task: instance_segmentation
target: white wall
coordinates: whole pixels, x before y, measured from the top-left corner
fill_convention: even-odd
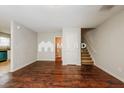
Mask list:
[[[90,31],[85,34],[85,38],[87,42],[88,46],[89,44],[89,49],[91,53],[94,60],[95,60],[95,64],[102,69],[107,72],[119,79],[123,81],[124,81],[124,11],[122,11],[122,12],[116,15],[109,19],[97,28],[96,30]]]
[[[38,34],[38,52],[37,56],[38,54],[37,58],[38,60],[49,61],[55,61],[55,46],[53,46],[53,51],[50,50],[50,49],[47,51],[46,52],[43,48],[42,52],[40,49],[39,51],[40,47],[39,47],[41,42],[48,43],[49,42],[54,45],[55,45],[55,37],[58,36],[62,36],[62,31],[56,31],[54,32],[39,32]]]
[[[5,34],[10,34],[11,33],[9,28],[7,29],[2,28],[2,30],[0,27],[0,32],[7,33]]]
[[[63,36],[62,43],[63,41],[62,53],[62,57],[63,63],[64,65],[69,64],[73,64],[78,65],[82,64],[79,62],[81,62],[80,53],[81,55],[80,50],[81,37],[80,39],[81,36],[81,32],[80,28],[64,28],[62,34],[63,32]],[[73,47],[76,46],[78,47]]]
[[[14,71],[23,67],[36,61],[37,57],[37,33],[32,31],[31,30],[27,28],[22,25],[15,22],[11,22],[11,71]],[[17,27],[19,28],[20,25],[20,29],[16,29],[18,28]]]
[[[7,60],[11,60],[11,50],[8,50],[7,53],[7,58],[8,56]]]

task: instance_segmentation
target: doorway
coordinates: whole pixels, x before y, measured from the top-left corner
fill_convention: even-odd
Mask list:
[[[11,35],[9,29],[8,32],[2,31],[0,31],[0,76],[1,76],[6,73],[10,72],[10,49],[11,51],[10,45],[10,41]]]
[[[62,45],[61,47],[62,43],[62,37],[61,36],[57,36],[56,38],[55,36],[55,62],[58,63],[62,63]]]

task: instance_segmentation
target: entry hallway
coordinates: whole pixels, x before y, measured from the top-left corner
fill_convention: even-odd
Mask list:
[[[106,88],[113,87],[123,87],[124,89],[124,83],[123,83],[115,78],[104,72],[97,67],[95,66],[83,66],[69,65],[63,66],[59,64],[55,64],[55,62],[36,62],[32,64],[19,70],[15,72],[6,74],[0,77],[0,87],[17,88],[43,88],[52,87],[50,88],[56,87],[56,88],[60,87],[64,88],[62,87],[72,88],[70,87],[77,88],[97,88],[101,88],[108,87]]]

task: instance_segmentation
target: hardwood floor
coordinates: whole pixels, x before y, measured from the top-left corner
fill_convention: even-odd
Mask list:
[[[19,70],[15,72],[6,74],[1,77],[0,78],[0,87],[15,88],[55,88],[53,87],[57,88],[61,87],[70,88],[104,88],[117,87],[124,88],[124,83],[123,83],[115,78],[104,72],[95,66],[81,66],[71,65],[63,66],[58,64],[54,64],[54,62],[36,62],[32,64]]]
[[[0,62],[0,76],[1,76],[6,73],[8,73],[10,69],[10,61],[8,60],[9,61]]]

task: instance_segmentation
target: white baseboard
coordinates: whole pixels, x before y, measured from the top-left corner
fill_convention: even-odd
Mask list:
[[[14,68],[14,70],[11,66],[10,72],[14,72],[27,66],[37,61],[33,61],[30,63],[28,63],[24,65]],[[12,65],[13,64],[9,65],[12,66]],[[10,61],[10,63],[11,63],[11,62]]]
[[[122,78],[109,71],[103,67],[95,63],[95,67],[96,66],[105,72],[111,75],[121,81],[124,82],[124,78]],[[103,76],[103,78],[104,78],[104,77]]]

